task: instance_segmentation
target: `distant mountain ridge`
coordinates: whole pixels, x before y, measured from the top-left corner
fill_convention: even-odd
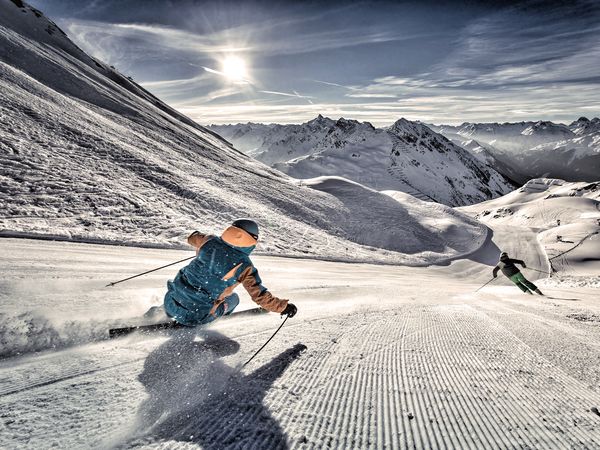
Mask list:
[[[433,129],[457,143],[473,141],[486,148],[493,157],[504,166],[504,169],[494,164],[504,174],[520,182],[543,176],[555,177],[571,181],[594,181],[600,172],[600,119],[582,117],[568,125],[546,121],[507,123],[464,123],[458,126],[444,125],[428,125]]]
[[[500,150],[507,151],[520,150],[549,142],[562,140],[571,138],[575,136],[574,132],[567,126],[563,124],[557,124],[547,121],[507,123],[472,123],[466,122],[459,126],[443,125],[428,125],[433,129],[442,134],[457,134],[465,138],[473,139],[486,144],[489,144]]]
[[[513,189],[514,185],[492,167],[421,123],[401,119],[388,128],[375,128],[371,123],[341,118],[336,121],[320,115],[313,120],[297,125],[260,124],[214,125],[208,127],[250,155],[293,177],[302,179],[323,176],[341,176],[378,190],[399,190],[425,200],[431,200],[453,206],[472,204],[502,195]]]

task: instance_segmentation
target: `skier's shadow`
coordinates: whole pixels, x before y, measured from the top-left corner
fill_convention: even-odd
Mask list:
[[[194,341],[196,334],[187,330],[181,330],[147,357],[139,379],[150,396],[140,407],[138,414],[140,434],[137,440],[139,444],[160,441],[173,441],[197,443],[204,449],[247,448],[288,448],[286,436],[278,423],[263,404],[263,398],[275,380],[280,377],[289,365],[307,347],[298,344],[281,353],[268,363],[248,375],[224,363],[220,358],[236,353],[239,349],[238,343],[215,331],[204,331],[204,341]]]

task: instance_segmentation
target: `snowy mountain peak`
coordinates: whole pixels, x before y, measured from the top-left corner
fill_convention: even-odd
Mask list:
[[[344,131],[349,131],[353,130],[357,128],[363,128],[367,129],[374,130],[374,127],[368,122],[360,122],[356,120],[352,120],[341,118],[335,122],[335,126],[340,129]]]
[[[421,199],[433,200],[450,205],[462,205],[499,195],[511,189],[511,184],[489,166],[462,148],[454,145],[443,136],[434,132],[424,124],[401,118],[390,127],[377,129],[371,123],[341,118],[335,122],[321,115],[309,122],[299,125],[280,125],[275,130],[262,126],[240,137],[239,131],[245,129],[244,125],[210,127],[240,148],[250,148],[250,155],[296,178],[306,179],[321,176],[341,176],[379,190],[398,190],[409,193]]]
[[[563,178],[567,180],[596,180],[600,169],[600,119],[582,117],[567,126],[563,124],[546,121],[506,123],[464,123],[460,126],[432,125],[433,129],[466,149],[470,146],[463,144],[466,139],[473,139],[488,149],[487,154],[492,156],[494,160],[491,165],[515,181],[524,182],[528,179],[550,174],[555,177]]]
[[[388,128],[388,131],[397,135],[401,135],[405,134],[416,135],[426,134],[431,131],[429,128],[420,122],[410,121],[404,118],[398,120]]]
[[[568,127],[575,135],[580,136],[600,131],[600,118],[596,117],[591,120],[585,117],[581,117],[576,121],[572,122]]]
[[[320,114],[316,117],[316,118],[309,121],[304,125],[306,125],[313,128],[318,127],[322,128],[325,127],[330,127],[334,126],[336,122],[333,120],[329,118],[325,117]]]
[[[539,121],[530,125],[521,132],[522,135],[527,136],[542,135],[549,136],[553,136],[557,139],[564,139],[568,138],[573,137],[573,132],[566,126],[562,124],[556,124],[552,122],[548,121]]]

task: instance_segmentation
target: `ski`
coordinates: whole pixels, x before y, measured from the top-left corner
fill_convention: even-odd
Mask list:
[[[170,321],[151,324],[145,324],[109,329],[109,337],[110,339],[127,335],[136,332],[141,332],[146,333],[165,330],[185,328],[190,328],[171,320]],[[251,316],[266,313],[269,311],[259,307],[236,312],[218,319],[220,320],[237,317]]]

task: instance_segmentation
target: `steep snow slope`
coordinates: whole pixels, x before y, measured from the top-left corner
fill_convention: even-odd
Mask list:
[[[432,200],[453,206],[469,204],[498,196],[509,191],[513,186],[493,169],[464,150],[422,124],[401,119],[387,129],[376,129],[371,124],[342,119],[336,121],[320,116],[302,125],[276,125],[242,124],[210,127],[260,160],[296,178],[311,178],[317,176],[342,176],[378,190],[396,190],[406,192],[425,200]]]
[[[452,142],[458,146],[468,150],[474,156],[488,166],[493,168],[508,179],[513,181],[517,185],[521,185],[528,181],[529,177],[523,173],[520,168],[512,163],[508,157],[488,144],[483,144],[473,139],[465,138],[464,136],[446,131],[443,135]]]
[[[506,225],[521,227],[525,226],[536,230],[554,269],[561,275],[598,275],[600,271],[600,220],[600,182],[590,183],[571,183],[556,179],[532,179],[520,189],[500,198],[460,209],[464,212],[472,214],[479,220],[491,226]]]
[[[260,250],[269,252],[362,260],[432,262],[431,247],[423,241],[423,255],[407,255],[378,249],[378,242],[370,241],[368,246],[358,244],[351,223],[353,211],[334,196],[312,189],[298,187],[286,176],[242,154],[216,135],[176,112],[128,79],[83,53],[50,21],[35,9],[6,0],[0,0],[0,208],[3,212],[0,222],[1,235],[43,235],[78,240],[166,246],[181,245],[185,235],[196,228],[217,233],[234,216],[252,216],[262,224],[264,240]],[[443,252],[437,259],[446,259],[452,252]]]
[[[512,123],[466,123],[460,126],[430,126],[435,130],[456,142],[458,139],[473,140],[486,146],[488,150],[501,165],[491,165],[505,175],[518,181],[544,176],[549,176],[574,181],[593,181],[597,179],[600,172],[600,119],[596,118],[591,120],[582,117],[568,126],[545,121]],[[508,172],[505,167],[511,168]]]

